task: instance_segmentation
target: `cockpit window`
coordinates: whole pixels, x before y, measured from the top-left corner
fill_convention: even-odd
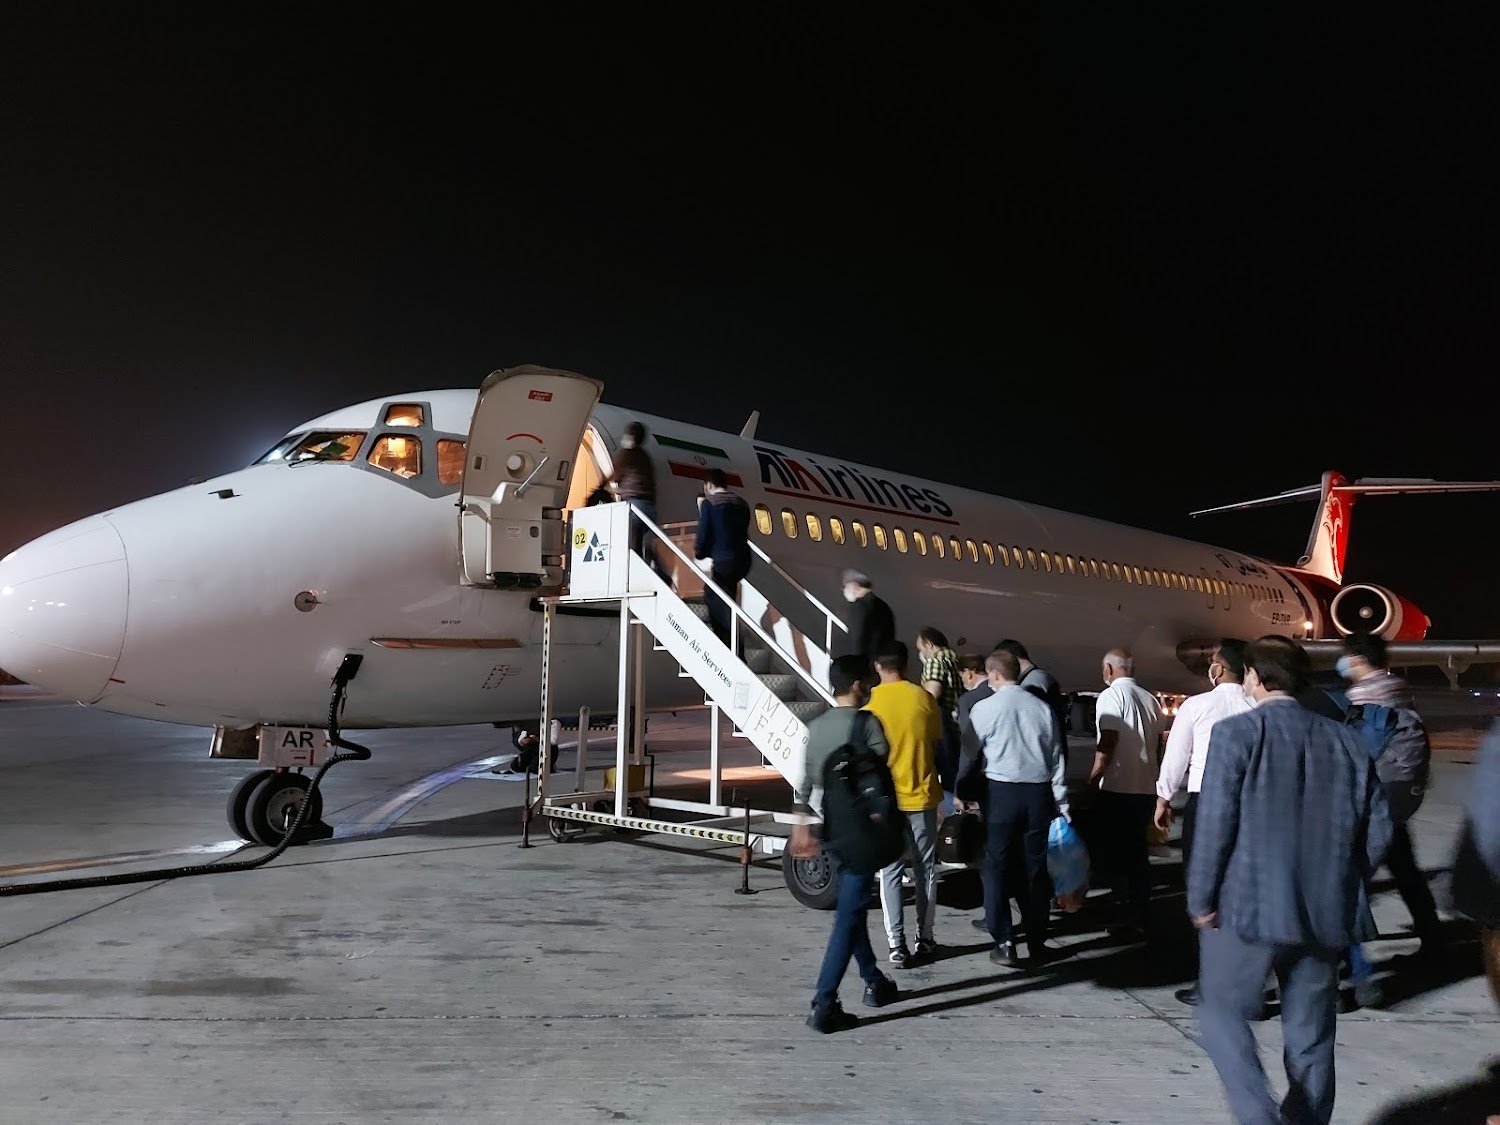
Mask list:
[[[449,439],[438,439],[437,444],[438,478],[440,483],[446,485],[460,483],[463,474],[466,448],[466,442]]]
[[[304,435],[299,433],[288,436],[282,439],[268,451],[256,459],[253,463],[258,464],[273,463],[285,460],[288,453],[299,444]]]
[[[393,473],[398,476],[409,479],[421,473],[421,443],[417,438],[403,435],[383,435],[376,440],[368,457],[369,463],[376,467]]]
[[[387,408],[384,420],[385,425],[395,427],[421,427],[424,423],[424,412],[421,405],[413,404],[393,404]]]
[[[365,431],[315,431],[302,438],[291,448],[282,453],[280,458],[293,464],[314,460],[352,461],[365,438]],[[278,459],[268,454],[267,460]]]

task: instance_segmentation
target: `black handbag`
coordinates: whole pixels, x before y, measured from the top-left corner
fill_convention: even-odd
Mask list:
[[[982,855],[985,839],[985,832],[982,820],[977,813],[967,811],[946,816],[939,827],[936,848],[938,861],[947,864],[967,865],[978,861]]]

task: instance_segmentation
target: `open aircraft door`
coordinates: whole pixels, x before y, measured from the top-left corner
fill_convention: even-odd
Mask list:
[[[460,500],[459,540],[463,582],[475,586],[531,590],[561,585],[567,556],[564,534],[564,512],[572,473],[586,425],[602,393],[602,382],[577,374],[528,364],[491,373],[481,385],[468,437]]]

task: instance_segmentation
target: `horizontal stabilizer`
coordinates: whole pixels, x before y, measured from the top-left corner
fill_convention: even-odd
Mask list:
[[[1386,495],[1432,493],[1456,493],[1500,491],[1500,481],[1440,481],[1430,478],[1383,478],[1367,477],[1351,482],[1340,482],[1336,486],[1340,492],[1367,495]],[[1243,510],[1269,506],[1319,496],[1323,489],[1322,483],[1283,491],[1272,496],[1189,512],[1192,517],[1234,510]]]

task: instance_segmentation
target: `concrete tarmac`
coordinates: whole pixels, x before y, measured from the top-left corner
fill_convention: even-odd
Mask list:
[[[937,925],[941,959],[897,974],[901,1001],[879,1012],[861,1008],[857,976],[845,978],[844,1004],[867,1019],[855,1031],[821,1037],[802,1025],[832,915],[798,906],[773,862],[751,868],[753,895],[743,896],[733,848],[659,837],[628,839],[597,832],[557,845],[540,828],[519,848],[522,785],[499,780],[488,767],[511,750],[506,732],[480,727],[348,733],[375,755],[328,772],[325,818],[340,835],[290,852],[259,870],[0,899],[0,1123],[461,1122],[928,1122],[1196,1123],[1229,1121],[1213,1068],[1195,1042],[1194,1014],[1172,997],[1186,981],[1179,949],[1153,953],[1114,944],[1083,911],[1052,943],[1068,955],[1046,974],[1007,973],[987,961],[973,878],[945,876]],[[225,797],[252,764],[208,760],[209,732],[108,715],[16,687],[0,690],[0,883],[123,872],[230,857]],[[1472,1081],[1500,1048],[1500,1015],[1481,978],[1473,935],[1454,922],[1454,959],[1443,980],[1390,979],[1391,1007],[1340,1016],[1336,1122],[1368,1122],[1403,1098]],[[1490,698],[1452,706],[1431,792],[1413,828],[1441,902],[1476,733],[1497,706]],[[702,714],[652,720],[660,785],[691,779],[705,727]],[[1369,950],[1378,963],[1415,945],[1387,878],[1375,906],[1384,937]],[[1180,867],[1172,847],[1156,858],[1161,917],[1181,917]],[[760,772],[742,746],[727,752],[735,784],[748,788]],[[1257,1026],[1269,1071],[1280,1082],[1279,1024]],[[595,734],[593,759],[606,765],[610,736]],[[877,952],[885,946],[877,912],[870,921]],[[1411,1121],[1447,1120],[1420,1109]]]

